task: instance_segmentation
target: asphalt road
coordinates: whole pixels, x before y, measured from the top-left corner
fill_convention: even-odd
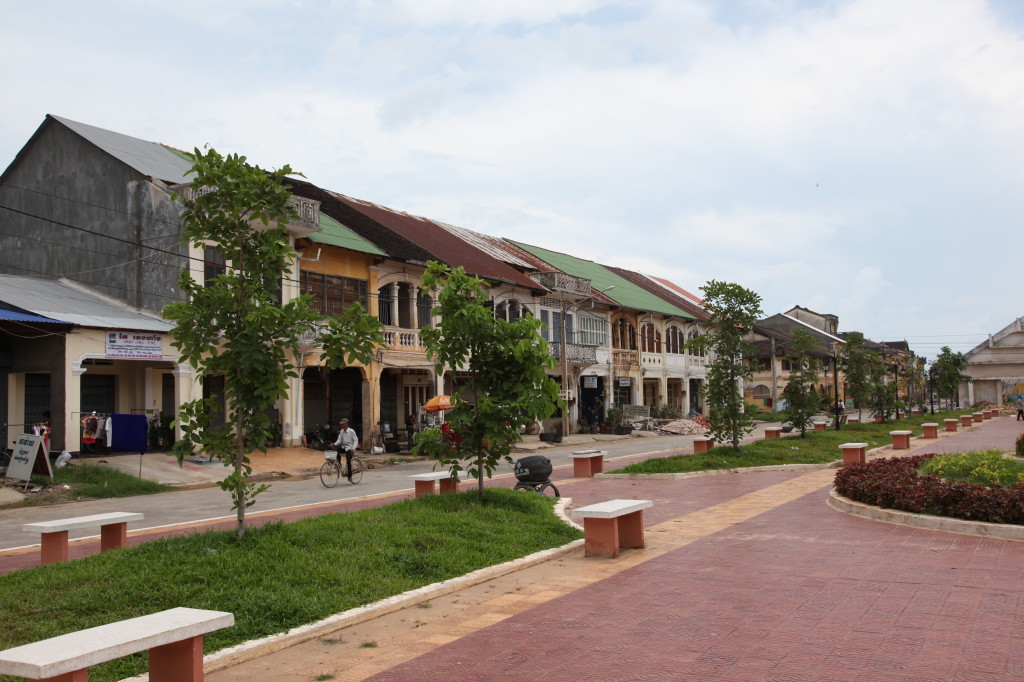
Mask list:
[[[129,532],[234,517],[227,493],[216,486],[125,498],[87,501],[47,506],[0,510],[0,551],[38,545],[40,536],[22,531],[22,524],[39,521],[120,511],[142,512],[145,521],[129,524]],[[432,471],[434,462],[415,462],[367,471],[359,485],[352,485],[343,480],[333,489],[324,488],[318,477],[273,482],[270,489],[259,495],[249,512],[261,512],[390,493],[413,492],[408,475]],[[661,456],[682,451],[692,452],[693,436],[645,436],[596,443],[572,444],[546,448],[536,452],[549,458],[555,468],[552,478],[553,483],[573,477],[571,453],[581,449],[600,449],[606,451],[606,470],[613,469],[615,459],[642,456]],[[505,477],[509,482],[514,481],[511,465],[503,464],[495,474],[495,478]],[[98,529],[86,529],[68,533],[71,539],[96,536]],[[513,453],[514,460],[531,453]]]

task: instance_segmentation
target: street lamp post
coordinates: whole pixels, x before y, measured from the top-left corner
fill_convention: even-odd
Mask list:
[[[598,295],[614,289],[614,285],[593,293],[578,301],[572,302],[562,301],[560,325],[561,383],[565,401],[562,417],[562,432],[563,438],[567,438],[570,434],[569,409],[568,399],[569,395],[568,380],[568,353],[566,335],[566,318],[568,311],[579,308],[582,304]]]

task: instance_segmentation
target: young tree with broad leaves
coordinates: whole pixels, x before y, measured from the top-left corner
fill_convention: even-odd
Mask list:
[[[477,480],[481,499],[484,493],[484,476],[490,477],[501,460],[512,462],[509,455],[514,444],[521,440],[520,427],[550,416],[560,402],[557,383],[545,372],[556,365],[540,332],[540,322],[532,317],[523,317],[511,322],[495,317],[493,310],[485,305],[487,298],[483,280],[465,273],[462,267],[454,268],[432,261],[422,279],[422,289],[436,293],[437,305],[433,312],[441,319],[436,326],[421,331],[420,336],[439,374],[448,369],[457,369],[470,375],[467,384],[454,393],[454,406],[443,429],[428,430],[418,435],[414,449],[417,454],[434,457],[456,474],[464,470]]]
[[[173,446],[179,462],[196,452],[219,459],[233,470],[219,485],[230,494],[237,514],[236,536],[242,540],[245,532],[245,511],[268,486],[250,482],[249,450],[265,452],[273,431],[269,410],[287,394],[287,380],[297,377],[296,362],[299,336],[318,327],[324,317],[310,308],[308,295],[280,303],[277,298],[278,287],[294,256],[285,225],[297,217],[283,180],[293,172],[288,165],[270,172],[248,164],[245,157],[195,149],[192,185],[196,199],[188,202],[182,218],[182,241],[199,248],[215,244],[228,266],[210,282],[197,281],[188,270],[183,271],[178,283],[188,299],[165,306],[164,317],[175,324],[172,344],[180,353],[181,361],[191,365],[201,380],[222,376],[224,384],[225,421],[217,426],[220,398],[201,399],[182,404],[178,418],[183,438]],[[367,363],[383,339],[379,322],[355,304],[342,317],[331,319],[320,334],[328,366],[337,367],[356,361]]]
[[[858,411],[858,417],[861,418],[863,408],[870,403],[873,384],[873,366],[881,363],[880,354],[866,347],[864,335],[858,332],[852,332],[846,335],[842,356],[842,361],[846,366],[844,373],[845,395],[853,399]]]
[[[743,338],[762,314],[760,295],[739,285],[711,280],[702,288],[705,309],[711,314],[704,334],[685,343],[687,348],[707,353],[714,352],[715,357],[708,370],[703,391],[710,413],[710,436],[717,442],[729,442],[734,449],[738,449],[740,440],[755,427],[752,413],[745,409],[742,393],[742,382],[750,378],[751,372],[745,357],[752,354],[757,348]]]
[[[939,354],[930,366],[930,370],[934,388],[938,395],[946,397],[950,406],[958,404],[959,392],[959,385],[969,378],[963,373],[967,366],[967,360],[963,353],[953,352],[949,346],[943,346]]]
[[[806,437],[807,426],[811,424],[813,418],[825,405],[825,400],[816,389],[819,377],[819,359],[813,356],[819,345],[810,333],[802,329],[795,329],[787,346],[786,356],[790,363],[791,369],[783,395],[789,403],[785,411],[786,416],[793,426],[800,431],[801,437]]]

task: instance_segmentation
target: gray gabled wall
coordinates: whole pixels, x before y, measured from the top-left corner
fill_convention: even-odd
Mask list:
[[[0,185],[0,205],[16,210],[0,210],[0,273],[31,276],[67,277],[136,308],[159,312],[165,304],[182,298],[177,286],[178,273],[187,265],[183,246],[178,242],[180,205],[171,201],[169,192],[161,191],[162,183],[155,182],[104,152],[55,120],[48,119],[6,172]],[[148,245],[172,253],[164,253],[143,247]]]

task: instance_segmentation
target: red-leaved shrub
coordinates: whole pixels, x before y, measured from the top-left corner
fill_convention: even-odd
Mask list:
[[[837,473],[834,485],[835,491],[848,499],[884,508],[978,521],[1015,524],[1024,524],[1024,482],[1005,487],[997,485],[989,486],[976,485],[964,482],[946,480],[934,475],[918,475],[918,466],[935,455],[920,455],[909,457],[885,458],[845,467]]]

